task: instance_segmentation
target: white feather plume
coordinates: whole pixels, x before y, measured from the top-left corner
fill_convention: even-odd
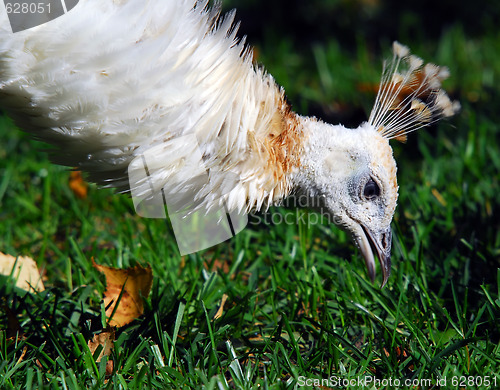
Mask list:
[[[422,59],[410,54],[409,48],[394,41],[393,48],[393,59],[389,62],[385,62],[381,81],[374,106],[371,112],[368,123],[380,132],[386,139],[397,138],[404,138],[407,134],[420,128],[431,124],[444,117],[450,117],[459,111],[460,107],[459,102],[452,102],[446,93],[441,87],[441,82],[449,76],[449,72],[447,68],[431,64],[424,64]]]

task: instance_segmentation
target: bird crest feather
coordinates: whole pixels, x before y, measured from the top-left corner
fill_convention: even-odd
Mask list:
[[[407,134],[433,123],[442,118],[452,116],[460,110],[460,104],[456,101],[452,102],[446,93],[441,87],[441,82],[449,76],[449,72],[447,68],[428,63],[424,65],[423,59],[411,54],[409,48],[397,42],[393,42],[393,59],[385,62],[380,85],[373,108],[370,115],[368,123],[378,130],[385,139],[395,139],[405,142]]]

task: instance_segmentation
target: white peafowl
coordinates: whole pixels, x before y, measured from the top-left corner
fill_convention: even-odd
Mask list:
[[[179,210],[192,204],[191,210],[224,208],[228,212],[244,213],[278,204],[294,193],[308,197],[330,215],[335,223],[349,232],[362,253],[371,279],[375,278],[375,253],[380,259],[384,286],[390,274],[391,223],[398,197],[395,163],[389,141],[455,113],[459,107],[441,88],[441,81],[448,76],[448,69],[424,63],[404,46],[394,42],[392,60],[385,63],[380,86],[369,120],[353,130],[294,113],[285,99],[284,92],[266,72],[252,63],[251,51],[237,37],[233,11],[221,18],[219,4],[210,9],[207,0],[81,0],[68,14],[33,28],[13,33],[6,13],[2,10],[0,25],[0,107],[12,117],[17,125],[38,139],[53,145],[53,162],[85,171],[90,180],[104,186],[132,192],[139,199],[161,192]],[[144,169],[148,176],[141,179]]]

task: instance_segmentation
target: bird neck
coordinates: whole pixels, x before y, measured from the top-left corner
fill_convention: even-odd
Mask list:
[[[350,157],[345,148],[352,140],[353,130],[340,125],[332,126],[314,118],[301,116],[292,111],[289,105],[281,94],[271,119],[266,127],[266,131],[256,134],[249,132],[248,143],[250,151],[244,164],[245,168],[242,182],[246,183],[247,209],[259,210],[272,205],[281,205],[288,196],[300,194],[312,199],[317,197],[323,192],[321,188],[329,179],[324,172],[324,163],[326,159],[334,166],[333,171],[343,169],[342,159]],[[332,156],[337,161],[332,161]]]
[[[288,178],[288,182],[291,189],[291,193],[313,199],[317,198],[321,194],[325,192],[324,187],[331,186],[334,179],[333,175],[341,174],[341,172],[348,164],[347,160],[351,159],[349,145],[352,141],[353,129],[348,129],[341,125],[331,125],[323,122],[313,117],[299,117],[300,126],[302,130],[302,142],[297,159],[299,162],[296,169],[292,171]],[[313,205],[319,202],[312,202]]]
[[[251,130],[247,132],[247,148],[242,165],[242,182],[246,188],[247,200],[247,210],[257,210],[281,203],[290,193],[293,188],[291,178],[296,170],[300,168],[300,156],[304,141],[303,133],[302,118],[292,111],[284,96],[283,91],[276,90],[276,99],[271,112],[268,107],[261,107],[262,112],[260,116],[268,118],[267,124],[255,132]]]

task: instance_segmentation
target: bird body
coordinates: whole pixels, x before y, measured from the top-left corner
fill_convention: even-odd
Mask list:
[[[218,12],[207,11],[206,4],[183,0],[151,1],[103,1],[83,0],[68,14],[42,26],[14,34],[10,32],[4,16],[0,48],[2,63],[1,105],[8,110],[20,127],[33,133],[35,137],[53,144],[58,149],[54,155],[54,162],[79,168],[88,173],[91,181],[125,190],[128,186],[127,168],[134,158],[150,148],[192,133],[198,139],[206,168],[222,172],[230,170],[241,177],[240,185],[233,190],[231,206],[239,209],[257,207],[284,197],[290,189],[284,177],[295,163],[290,158],[297,140],[301,140],[300,128],[292,128],[295,118],[284,99],[283,92],[263,70],[253,67],[251,55],[242,42],[238,43],[233,26],[234,12],[217,23]],[[195,144],[185,145],[169,142],[179,161],[192,154]],[[216,187],[220,181],[216,178],[210,182]],[[172,155],[170,150],[164,148],[163,153]],[[183,177],[191,177],[190,172],[184,172]]]
[[[402,45],[395,44],[393,61],[387,67],[370,120],[356,129],[347,129],[341,125],[332,126],[314,118],[303,117],[293,112],[284,96],[284,92],[264,70],[253,65],[251,52],[236,36],[233,12],[220,19],[220,8],[208,9],[208,1],[184,0],[80,0],[79,4],[64,16],[34,28],[13,34],[9,28],[6,13],[0,18],[0,106],[12,116],[19,127],[53,146],[52,158],[54,162],[83,170],[91,181],[123,191],[142,193],[153,183],[154,191],[165,190],[171,198],[191,192],[195,201],[209,209],[224,203],[229,210],[245,211],[258,210],[281,202],[292,193],[302,193],[319,202],[333,216],[336,223],[351,232],[362,252],[372,278],[376,275],[372,247],[376,250],[382,265],[385,283],[390,271],[391,222],[397,200],[396,166],[389,141],[444,116],[451,116],[457,109],[441,89],[440,81],[447,76],[446,71],[436,66],[425,66]],[[148,156],[148,181],[131,183],[136,160]],[[400,73],[400,62],[408,68]],[[200,158],[204,174],[200,175]]]

